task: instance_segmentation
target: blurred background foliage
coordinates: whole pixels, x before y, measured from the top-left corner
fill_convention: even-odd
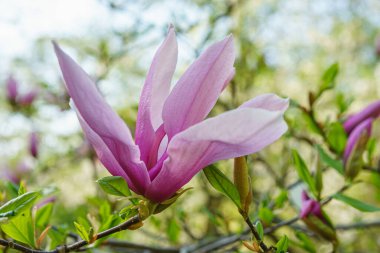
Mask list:
[[[302,184],[295,184],[298,179],[291,157],[291,149],[296,149],[313,171],[318,156],[313,145],[317,143],[327,149],[326,141],[311,120],[299,108],[310,106],[310,92],[317,95],[323,84],[323,74],[328,67],[335,63],[339,63],[339,73],[334,82],[334,88],[327,90],[313,103],[314,116],[324,130],[331,128],[333,122],[339,121],[380,97],[380,15],[380,2],[376,0],[346,0],[328,1],[273,0],[261,1],[245,0],[204,1],[200,0],[148,1],[99,0],[95,2],[108,13],[107,25],[97,24],[98,20],[90,21],[87,32],[44,35],[28,43],[32,49],[26,55],[17,55],[2,64],[0,114],[0,171],[16,172],[17,183],[21,179],[28,189],[50,188],[56,198],[50,224],[54,224],[57,231],[75,231],[73,223],[79,219],[90,219],[99,224],[104,217],[121,209],[126,202],[105,195],[96,184],[95,180],[108,174],[85,141],[74,113],[69,106],[69,97],[65,92],[59,68],[50,42],[55,39],[94,79],[107,100],[118,112],[134,133],[138,99],[153,53],[164,37],[169,23],[175,24],[179,45],[179,59],[175,76],[176,81],[187,67],[207,46],[229,34],[233,34],[237,57],[235,65],[236,75],[212,111],[212,115],[234,108],[250,98],[269,91],[292,99],[292,105],[286,115],[290,130],[287,135],[263,151],[248,158],[253,187],[254,201],[251,215],[253,220],[260,218],[265,228],[298,215]],[[211,188],[201,172],[189,185],[196,187],[166,212],[148,220],[141,230],[118,233],[116,238],[146,245],[172,246],[201,244],[230,234],[239,234],[247,228],[233,205],[227,198]],[[331,248],[328,242],[306,229],[301,221],[268,234],[264,239],[273,244],[285,233],[290,239],[289,251],[294,252],[329,252]],[[342,228],[337,232],[341,243],[339,252],[376,252],[380,249],[379,228],[357,229]],[[380,207],[380,173],[363,172],[358,177],[359,183],[348,189],[349,195]],[[380,220],[379,213],[365,214],[334,200],[325,207],[334,224],[339,225],[366,220]],[[37,90],[37,98],[29,105],[13,105],[6,99],[6,82],[10,73],[19,83],[23,92]],[[342,177],[334,170],[328,169],[323,174],[323,196],[328,196],[339,190],[344,184]],[[29,154],[29,136],[33,131],[39,135],[38,156],[34,157]],[[222,252],[249,252],[238,241],[218,250]],[[4,176],[0,184],[5,199],[16,195]],[[232,161],[223,161],[216,165],[232,177]],[[303,236],[311,239],[315,248],[303,246]],[[102,249],[106,252],[122,252],[120,248]],[[379,160],[378,146],[374,151],[373,161]]]

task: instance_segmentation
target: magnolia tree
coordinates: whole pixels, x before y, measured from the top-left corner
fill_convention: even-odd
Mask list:
[[[355,249],[373,251],[380,248],[374,233],[380,225],[379,183],[380,179],[377,120],[380,115],[380,101],[375,101],[357,110],[350,108],[350,101],[340,94],[336,86],[340,67],[335,62],[321,73],[317,84],[310,92],[304,87],[296,97],[283,96],[286,92],[261,93],[251,98],[249,81],[254,74],[247,70],[249,57],[242,48],[243,42],[240,31],[212,43],[203,50],[197,50],[197,58],[183,71],[176,71],[178,51],[176,27],[170,25],[148,68],[137,107],[129,105],[128,113],[114,110],[106,101],[99,88],[99,83],[113,68],[111,63],[120,57],[119,52],[113,56],[105,43],[99,49],[100,61],[108,67],[95,77],[78,64],[79,60],[64,51],[70,48],[58,39],[49,46],[58,60],[54,70],[58,73],[60,68],[65,89],[51,92],[47,86],[25,90],[15,75],[10,75],[4,84],[5,108],[9,113],[32,123],[29,132],[23,136],[25,150],[15,159],[2,162],[0,174],[0,248],[5,252],[180,252],[350,252]],[[70,148],[54,155],[51,150],[43,152],[48,140],[36,125],[49,124],[40,120],[42,103],[56,105],[63,111],[74,110],[84,136],[73,136],[76,141],[64,143]],[[331,107],[320,107],[321,101],[335,93]],[[67,193],[71,185],[75,185],[74,192]],[[94,190],[83,194],[89,188]]]

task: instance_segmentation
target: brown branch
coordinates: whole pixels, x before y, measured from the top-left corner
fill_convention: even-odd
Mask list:
[[[18,250],[25,253],[66,253],[76,251],[89,244],[90,243],[84,240],[81,240],[70,245],[66,245],[60,246],[53,250],[49,251],[31,249],[15,242],[2,239],[0,239],[0,245],[10,248]],[[96,240],[106,237],[113,234],[127,229],[133,225],[137,224],[137,223],[141,222],[141,218],[137,215],[131,218],[123,223],[117,226],[111,228],[100,233],[95,236]]]
[[[172,247],[155,247],[147,246],[130,242],[126,241],[112,240],[112,239],[106,241],[102,243],[103,246],[107,246],[117,248],[125,248],[139,250],[144,250],[144,252],[148,251],[150,253],[179,253],[180,249]]]
[[[253,224],[249,218],[248,216],[245,220],[245,221],[249,227],[252,233],[259,244],[261,248],[264,252],[270,252],[270,248],[265,244],[257,231],[255,226]]]
[[[298,221],[299,220],[299,216],[296,216],[288,220],[282,221],[277,224],[270,227],[264,229],[264,234],[269,234],[280,228],[284,226],[290,225]]]
[[[344,224],[336,225],[336,229],[339,230],[344,230],[359,229],[363,229],[373,227],[380,227],[380,221],[378,220],[379,221],[364,222],[360,222],[349,224]]]

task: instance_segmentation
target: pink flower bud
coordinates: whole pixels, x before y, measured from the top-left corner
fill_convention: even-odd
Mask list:
[[[32,132],[30,135],[29,140],[29,151],[32,156],[36,158],[38,157],[38,147],[39,141],[38,134],[36,132]]]
[[[302,193],[302,205],[300,213],[300,217],[302,220],[310,230],[320,235],[327,240],[331,241],[336,244],[337,239],[336,232],[334,227],[326,213],[322,212],[321,204],[317,201],[309,197],[304,190]]]
[[[31,91],[24,95],[19,98],[18,103],[22,106],[26,107],[31,105],[34,101],[37,95],[37,91],[33,90],[34,91]]]
[[[304,190],[302,193],[301,199],[302,197],[302,204],[300,214],[300,218],[302,219],[306,218],[310,215],[316,216],[317,217],[321,220],[325,222],[324,219],[321,209],[321,207],[319,202],[315,200],[310,198]]]
[[[12,102],[16,102],[16,101],[18,94],[18,84],[16,80],[11,76],[10,76],[7,81],[6,84],[6,91],[7,99]]]
[[[380,58],[380,36],[378,36],[375,42],[375,52],[378,58],[379,56]]]
[[[56,201],[56,197],[55,196],[51,196],[51,197],[46,198],[36,204],[35,207],[37,209],[39,209],[46,205],[50,203],[54,203]]]
[[[344,123],[344,128],[347,134],[350,134],[353,129],[359,125],[361,123],[367,119],[371,118],[375,118],[379,116],[380,114],[380,100],[372,103],[365,108],[361,111],[360,112],[350,116],[347,119]]]
[[[22,178],[32,170],[32,168],[29,164],[24,161],[19,162],[16,167],[10,167],[8,166],[0,169],[2,170],[0,173],[0,179],[4,179],[8,181],[12,182],[15,184],[19,184]]]

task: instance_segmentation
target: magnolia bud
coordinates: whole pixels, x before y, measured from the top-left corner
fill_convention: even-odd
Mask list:
[[[350,134],[345,148],[343,158],[345,171],[345,175],[350,179],[354,179],[360,171],[362,167],[362,155],[366,148],[367,143],[369,138],[371,134],[372,122],[372,118],[370,118],[365,120],[356,126]]]
[[[36,158],[38,157],[38,150],[39,140],[38,136],[36,132],[32,132],[30,135],[29,140],[29,151],[32,156]]]
[[[300,217],[310,230],[311,230],[322,236],[324,238],[333,242],[337,242],[336,231],[326,213],[324,213],[319,202],[315,200],[310,198],[304,190],[302,193],[302,204],[300,213]]]
[[[18,84],[16,80],[11,76],[10,76],[7,81],[6,84],[6,93],[8,101],[12,102],[10,103],[15,103],[18,95]]]
[[[234,159],[234,183],[238,191],[240,196],[241,210],[243,215],[248,215],[249,209],[249,205],[251,204],[252,198],[252,194],[250,178],[248,173],[248,169],[245,157],[238,157]]]

